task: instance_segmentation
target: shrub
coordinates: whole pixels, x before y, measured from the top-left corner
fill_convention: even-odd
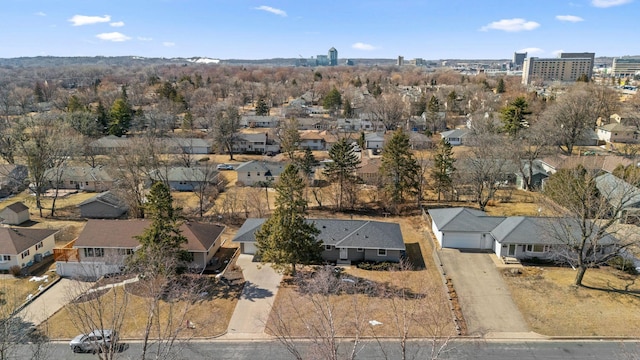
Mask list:
[[[22,269],[21,267],[17,265],[14,265],[10,267],[9,272],[15,277],[20,277],[21,275]]]
[[[361,262],[357,264],[357,267],[364,270],[381,271],[385,271],[393,269],[398,269],[399,265],[399,264],[391,262],[386,261],[384,262]]]
[[[199,162],[208,162],[210,160],[209,157],[204,157],[197,160]]]
[[[625,258],[621,256],[616,256],[608,261],[608,265],[632,275],[636,275],[639,273],[636,269],[632,260]]]

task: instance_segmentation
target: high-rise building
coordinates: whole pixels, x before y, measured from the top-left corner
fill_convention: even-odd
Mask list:
[[[560,58],[540,58],[532,57],[526,58],[523,64],[523,68],[522,83],[528,85],[535,81],[549,81],[572,82],[584,75],[590,80],[592,76],[595,53],[562,53]]]
[[[515,52],[513,58],[513,65],[516,67],[520,67],[523,65],[524,61],[527,57],[527,52],[521,53]]]
[[[397,66],[403,66],[404,64],[404,57],[402,56],[398,56],[397,61]]]
[[[328,52],[329,64],[331,66],[337,66],[338,64],[338,51],[333,47],[331,48],[330,48]]]
[[[615,77],[622,77],[633,76],[638,73],[640,73],[640,57],[622,57],[613,59],[612,74]]]

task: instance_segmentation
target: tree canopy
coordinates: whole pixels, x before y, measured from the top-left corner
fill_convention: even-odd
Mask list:
[[[389,141],[385,146],[383,150],[380,170],[385,186],[385,191],[389,196],[393,203],[397,205],[405,201],[405,195],[417,192],[418,182],[417,176],[419,172],[419,166],[411,151],[409,137],[402,129],[397,129]]]

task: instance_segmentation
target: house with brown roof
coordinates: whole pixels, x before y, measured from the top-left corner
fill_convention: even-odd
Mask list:
[[[14,225],[18,225],[24,223],[30,219],[29,209],[24,203],[20,202],[15,202],[0,211],[0,219],[3,224]]]
[[[356,176],[361,179],[364,184],[371,185],[379,185],[381,182],[380,168],[381,164],[381,159],[369,159],[364,161],[358,169],[356,169]]]
[[[0,227],[0,270],[7,270],[14,266],[19,266],[22,268],[29,266],[36,262],[39,262],[42,258],[51,254],[55,245],[55,235],[58,230],[44,229],[37,229]]]
[[[141,219],[131,220],[89,220],[76,240],[62,248],[55,249],[56,263],[56,271],[60,276],[69,277],[98,278],[106,274],[119,273],[124,269],[126,258],[140,248],[140,243],[135,237],[142,234],[151,223],[150,221]],[[182,246],[192,255],[192,261],[188,267],[193,271],[202,271],[212,259],[222,243],[221,235],[226,227],[219,225],[186,221],[180,227],[181,235],[187,239],[187,243]]]
[[[303,149],[309,149],[313,151],[326,150],[326,142],[324,138],[319,131],[311,130],[304,130],[299,132],[300,138],[299,147]]]
[[[561,169],[573,169],[579,165],[590,171],[597,171],[602,170],[611,173],[618,165],[627,166],[633,164],[633,161],[625,157],[613,155],[597,156],[576,156],[557,155],[546,157],[540,160],[540,164],[545,171],[550,174],[553,174]]]

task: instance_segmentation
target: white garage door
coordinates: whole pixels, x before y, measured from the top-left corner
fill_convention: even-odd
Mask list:
[[[443,247],[449,248],[468,249],[481,249],[481,235],[477,233],[449,233],[444,233],[444,242]]]
[[[243,243],[243,254],[248,254],[255,255],[257,249],[256,248],[255,243]]]

